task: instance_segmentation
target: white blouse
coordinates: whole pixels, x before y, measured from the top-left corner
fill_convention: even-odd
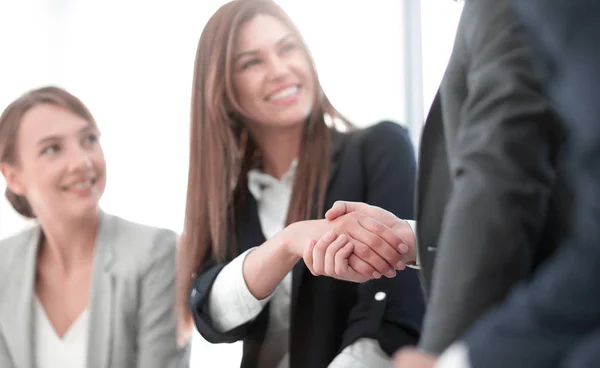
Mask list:
[[[47,315],[42,305],[37,298],[34,298],[34,341],[36,368],[85,368],[86,364],[89,322],[89,310],[86,308],[69,328],[62,338],[58,336]]]

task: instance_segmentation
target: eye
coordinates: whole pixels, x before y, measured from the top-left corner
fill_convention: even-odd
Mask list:
[[[91,134],[87,136],[86,137],[84,140],[84,144],[87,145],[93,145],[97,143],[98,143],[99,138],[97,134]]]
[[[59,148],[58,144],[53,144],[44,148],[41,153],[43,155],[51,155],[55,154],[59,152]]]
[[[242,70],[248,69],[249,68],[255,65],[261,64],[259,59],[252,59],[242,64]]]
[[[295,43],[291,42],[286,44],[281,48],[281,53],[285,53],[293,50],[296,49],[297,45]]]

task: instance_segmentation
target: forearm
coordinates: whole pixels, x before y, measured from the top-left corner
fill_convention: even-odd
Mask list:
[[[447,206],[447,212],[454,215],[445,219],[440,237],[428,306],[420,346],[429,353],[438,354],[463,335],[466,331],[485,311],[505,298],[512,286],[525,277],[530,267],[532,245],[524,235],[535,233],[538,229],[529,226],[524,218],[517,218],[518,213],[502,202],[517,190],[509,187],[496,188],[496,193],[490,193],[489,187],[482,183],[479,189],[474,183],[469,185],[470,189],[467,194],[455,197]],[[511,215],[514,220],[507,220]]]
[[[302,257],[291,251],[290,241],[294,241],[288,237],[284,230],[249,253],[243,263],[242,267],[244,280],[248,289],[253,296],[259,300],[264,299],[271,295],[287,274],[292,270],[294,266]]]

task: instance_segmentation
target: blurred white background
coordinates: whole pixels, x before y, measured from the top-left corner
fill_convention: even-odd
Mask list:
[[[0,110],[26,90],[49,84],[65,87],[84,101],[95,116],[103,133],[102,142],[108,165],[108,184],[101,206],[107,211],[134,221],[181,231],[184,213],[187,174],[189,113],[193,64],[197,42],[205,22],[225,0],[173,0],[169,1],[115,0],[0,0]],[[278,0],[296,22],[313,53],[325,91],[339,110],[359,126],[367,126],[384,118],[408,125],[417,146],[421,125],[441,79],[449,56],[462,5],[451,0],[302,0]],[[196,334],[191,367],[212,366],[217,362],[224,367],[239,367],[241,344],[211,346]],[[0,200],[0,239],[19,231],[29,225],[13,211],[2,196]],[[0,193],[4,193],[4,181],[0,178]]]

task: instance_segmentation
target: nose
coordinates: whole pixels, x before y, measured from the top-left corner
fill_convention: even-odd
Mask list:
[[[86,171],[92,167],[92,162],[91,155],[89,151],[82,147],[78,147],[72,151],[70,155],[69,166],[70,171]]]
[[[289,69],[286,61],[282,59],[279,55],[275,54],[270,56],[269,61],[269,75],[271,79],[279,79],[285,77],[289,73]]]

